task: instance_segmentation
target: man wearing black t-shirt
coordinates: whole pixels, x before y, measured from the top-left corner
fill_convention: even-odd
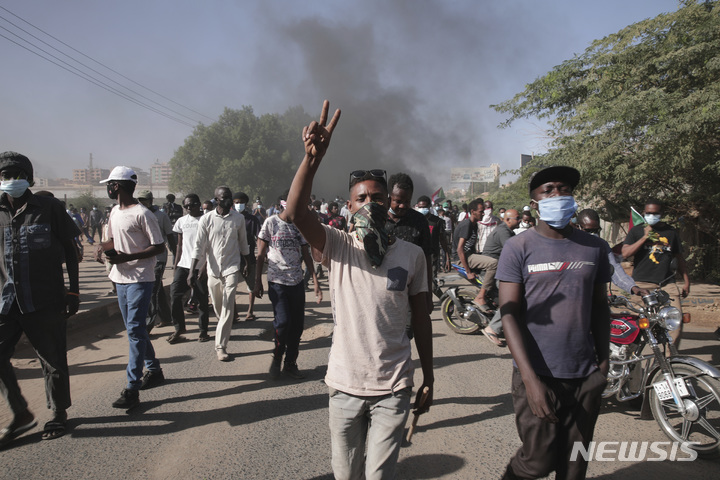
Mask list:
[[[422,214],[414,210],[411,203],[414,186],[411,177],[404,173],[398,173],[391,176],[388,181],[389,196],[388,201],[388,219],[386,223],[388,234],[393,235],[397,238],[410,242],[421,247],[426,257],[428,283],[427,302],[429,311],[433,311],[432,290],[432,248],[430,231],[428,222]]]
[[[675,277],[672,271],[671,263],[673,259],[677,259],[677,270],[683,278],[683,285],[682,290],[676,286],[677,295],[686,298],[690,291],[690,282],[682,252],[681,244],[676,230],[665,222],[659,221],[662,217],[662,206],[660,200],[647,200],[644,209],[644,215],[645,223],[634,226],[629,232],[622,248],[622,254],[624,258],[634,256],[634,268],[632,276],[639,288],[655,289],[658,284],[675,284]],[[682,322],[680,328],[670,333],[676,346],[682,331]],[[682,308],[679,300],[675,306]]]

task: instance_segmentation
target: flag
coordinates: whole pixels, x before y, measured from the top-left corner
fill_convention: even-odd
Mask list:
[[[444,199],[446,197],[441,186],[435,193],[434,192],[431,199],[433,204],[437,201],[436,200]]]
[[[633,228],[633,226],[638,225],[645,223],[644,217],[639,213],[632,207],[631,207],[630,228]]]

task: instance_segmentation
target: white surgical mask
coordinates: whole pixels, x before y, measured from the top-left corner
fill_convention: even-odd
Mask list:
[[[538,202],[540,219],[544,221],[550,226],[557,229],[561,229],[566,227],[577,210],[578,206],[573,196],[556,196],[542,199]]]
[[[422,208],[421,207],[417,207],[416,210],[423,215],[426,216],[429,214],[430,210],[430,209],[426,207]]]
[[[651,226],[653,226],[659,222],[661,218],[661,214],[645,214],[644,216],[644,220]]]
[[[235,210],[239,213],[245,210],[245,204],[241,203],[235,203],[234,206]]]
[[[11,180],[2,180],[0,183],[0,190],[1,190],[14,198],[19,198],[26,192],[29,187],[29,182],[25,179],[13,179]]]

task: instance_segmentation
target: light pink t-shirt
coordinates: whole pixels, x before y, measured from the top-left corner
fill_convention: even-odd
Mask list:
[[[108,236],[114,240],[114,247],[116,251],[124,253],[137,253],[146,249],[152,245],[160,245],[164,243],[161,231],[155,215],[139,203],[128,208],[122,209],[117,205],[112,209],[108,222]],[[154,268],[157,258],[153,256],[148,258],[135,260],[129,262],[113,265],[109,275],[111,281],[122,284],[146,282],[155,282]]]
[[[413,372],[410,341],[407,336],[405,328],[410,320],[410,308],[409,297],[427,291],[426,267],[424,254],[420,247],[399,239],[389,247],[381,265],[374,270],[361,244],[354,233],[348,233],[323,225],[326,233],[326,240],[322,263],[329,269],[329,282],[334,324],[333,339],[325,382],[330,387],[356,396],[379,396],[413,386]]]

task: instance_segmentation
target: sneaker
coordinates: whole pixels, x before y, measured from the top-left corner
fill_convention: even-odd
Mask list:
[[[112,403],[112,407],[124,409],[128,410],[133,408],[139,405],[139,391],[135,390],[123,389],[118,399]]]
[[[281,360],[274,357],[273,357],[271,365],[269,371],[270,374],[272,379],[275,380],[279,378],[281,371]]]
[[[283,370],[284,373],[296,379],[304,379],[305,375],[300,372],[296,363],[285,363]]]
[[[206,342],[210,340],[211,339],[207,332],[202,332],[199,334],[198,341],[199,342]]]
[[[142,383],[140,389],[143,390],[153,388],[162,384],[165,380],[165,378],[162,370],[157,370],[155,371],[146,371],[142,379]]]
[[[224,362],[229,361],[230,357],[227,353],[225,348],[217,348],[216,351],[218,360]]]

